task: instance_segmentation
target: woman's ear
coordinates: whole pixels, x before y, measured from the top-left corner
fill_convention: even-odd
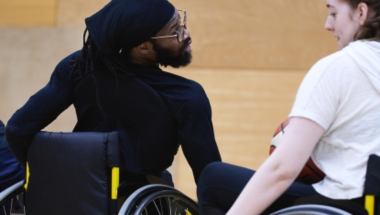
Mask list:
[[[364,25],[365,22],[369,19],[370,13],[368,5],[365,3],[362,2],[358,4],[357,11],[359,14],[359,23],[360,25]]]

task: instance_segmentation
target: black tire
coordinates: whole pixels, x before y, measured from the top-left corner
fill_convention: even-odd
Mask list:
[[[302,205],[294,206],[282,209],[271,214],[270,215],[320,215],[354,215],[345,211],[334,207],[322,205],[310,204],[306,204],[308,205]]]
[[[124,203],[120,211],[119,210],[119,215],[136,215],[134,214],[143,215],[147,214],[166,215],[177,214],[195,215],[199,215],[198,205],[191,199],[179,191],[171,187],[163,185],[147,185],[134,192]]]
[[[123,215],[128,214],[130,215],[132,210],[134,210],[139,201],[140,201],[148,195],[154,192],[164,190],[175,190],[173,187],[165,185],[159,184],[151,184],[142,187],[138,189],[129,196],[123,204],[121,208],[118,213],[118,215]]]
[[[165,190],[161,191],[158,191],[151,194],[144,198],[140,203],[136,209],[133,214],[136,215],[140,215],[140,214],[144,215],[153,214],[151,213],[143,213],[153,209],[153,213],[157,214],[160,215],[184,215],[188,214],[195,215],[199,215],[199,211],[198,206],[194,201],[180,192],[176,190]]]

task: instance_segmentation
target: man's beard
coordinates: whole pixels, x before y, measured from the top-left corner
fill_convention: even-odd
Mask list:
[[[179,55],[175,56],[172,50],[167,48],[163,48],[158,45],[153,41],[153,49],[156,51],[157,61],[159,64],[165,67],[170,66],[174,68],[177,68],[186,66],[191,62],[192,56],[189,52],[185,51],[185,49],[191,40],[190,36],[189,38],[188,38],[184,41],[179,51]]]

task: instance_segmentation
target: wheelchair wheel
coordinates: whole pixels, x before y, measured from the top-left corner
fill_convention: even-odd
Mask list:
[[[6,189],[0,193],[0,207],[1,207],[0,211],[0,215],[4,215],[17,214],[25,214],[25,209],[22,201],[23,187],[23,181],[21,181],[17,183]]]
[[[119,215],[199,215],[198,205],[191,199],[180,192],[171,187],[163,185],[148,185],[134,192],[125,202],[123,206],[119,212]]]
[[[151,194],[142,200],[136,209],[133,215],[146,215],[150,214],[169,215],[198,215],[199,213],[198,207],[196,203],[191,199],[186,196],[180,192],[175,190],[164,190],[162,191],[158,191]]]
[[[308,204],[306,205],[302,205],[294,206],[282,209],[271,214],[269,215],[354,215],[345,211],[334,207],[322,205]]]
[[[130,211],[135,208],[139,201],[148,195],[156,191],[165,190],[175,190],[173,187],[165,185],[159,184],[151,184],[142,187],[138,189],[129,196],[123,204],[118,214],[119,215],[131,214]]]

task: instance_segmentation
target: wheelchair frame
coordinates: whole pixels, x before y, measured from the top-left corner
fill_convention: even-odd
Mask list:
[[[198,215],[199,212],[197,203],[179,191],[169,186],[157,184],[152,184],[142,187],[131,194],[123,204],[118,214],[122,215],[126,214],[129,215],[133,214],[138,215],[143,214],[152,208],[156,210],[159,215],[165,215],[168,213],[171,215],[172,208],[176,214],[177,210],[182,214],[189,215]],[[289,207],[278,211],[271,215],[285,215],[306,213],[312,215],[324,215],[331,214],[348,215],[351,214],[335,207],[323,205],[316,205],[312,203],[312,204],[301,205]],[[111,172],[110,180],[107,182],[110,183],[110,187],[107,191],[109,200],[109,204],[112,209],[106,213],[117,214],[116,207],[117,203],[119,180],[119,168],[117,165],[118,156],[110,156],[111,164],[107,163],[108,167]],[[15,196],[23,192],[23,190],[28,191],[30,172],[28,164],[26,170],[27,171],[25,184],[21,181],[0,193],[0,205],[4,209],[3,205]],[[369,214],[370,215],[374,215],[375,200],[375,196],[379,196],[378,189],[372,190],[370,189],[365,192],[366,196],[366,208]],[[372,168],[378,169],[377,167],[380,162],[380,157],[374,155],[370,157],[368,164],[373,166]],[[370,177],[366,176],[366,183],[367,185],[367,180],[377,184],[380,173],[376,173],[375,175]],[[115,140],[113,140],[113,144],[109,147],[112,152],[116,150]],[[46,132],[45,137],[47,133],[50,139],[54,134]],[[54,136],[62,136],[62,133],[59,133]],[[92,141],[90,145],[94,145]],[[56,207],[60,207],[59,203]],[[115,135],[112,136],[115,139]],[[38,148],[38,154],[40,149]]]
[[[0,205],[2,212],[6,215],[10,215],[13,208],[13,198],[23,193],[23,185],[24,181],[20,181],[15,184],[0,192]],[[5,207],[5,205],[9,203],[10,201],[10,209],[8,214]],[[23,208],[24,212],[25,214],[25,208]]]
[[[164,198],[165,203],[170,204],[169,209],[176,208],[179,206],[182,211],[174,210],[175,215],[199,215],[198,207],[197,203],[185,195],[181,192],[172,187],[166,185],[156,184],[151,184],[140,188],[131,194],[123,204],[121,208],[118,213],[118,215],[143,215],[147,214],[145,209],[157,198]],[[0,205],[5,211],[4,205],[10,201],[16,196],[23,193],[24,187],[24,181],[20,181],[0,193]],[[156,203],[157,214],[164,215],[173,215],[172,210],[168,213],[163,213],[163,208],[162,203],[158,207]],[[9,215],[10,211],[8,213],[4,211],[4,214]],[[180,204],[177,202],[181,202],[182,204]],[[25,208],[24,213],[25,215]]]
[[[156,184],[151,184],[140,188],[130,195],[124,203],[121,208],[118,214],[121,215],[148,215],[147,208],[150,207],[154,209],[157,214],[164,215],[178,215],[176,214],[185,215],[198,215],[199,213],[198,207],[197,203],[179,191],[172,187],[166,185]],[[174,209],[174,214],[172,213]],[[162,204],[164,201],[164,205]]]
[[[299,205],[286,208],[282,209],[271,214],[269,215],[306,215],[304,214],[311,215],[354,215],[338,208],[324,205],[308,204],[305,205]]]

